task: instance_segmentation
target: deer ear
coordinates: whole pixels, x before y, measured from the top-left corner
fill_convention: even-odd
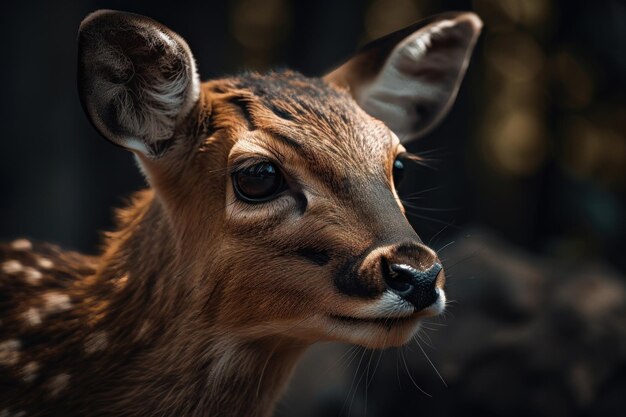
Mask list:
[[[405,143],[421,136],[436,125],[446,114],[454,100],[467,67],[471,53],[483,24],[476,14],[464,12],[439,15],[390,34],[367,45],[351,59],[325,77],[326,81],[347,89],[363,109],[372,116],[381,120]]]
[[[91,122],[104,137],[115,144],[153,158],[158,157],[170,144],[177,126],[197,102],[199,95],[199,82],[193,57],[187,44],[180,36],[157,22],[139,15],[107,10],[101,10],[91,14],[81,22],[78,39],[78,86],[81,102]]]

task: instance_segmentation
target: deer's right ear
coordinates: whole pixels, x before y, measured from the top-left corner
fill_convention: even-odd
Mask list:
[[[91,122],[102,135],[115,144],[153,158],[157,157],[171,142],[177,126],[196,104],[199,96],[199,82],[193,57],[187,44],[181,37],[161,24],[143,16],[128,13],[106,10],[91,13],[80,25],[78,41],[78,86],[81,102]]]

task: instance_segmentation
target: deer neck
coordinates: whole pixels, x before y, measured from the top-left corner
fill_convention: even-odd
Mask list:
[[[270,414],[286,383],[296,362],[306,347],[287,338],[280,337],[245,339],[219,326],[213,319],[217,315],[209,294],[219,293],[219,289],[198,292],[197,286],[203,272],[190,265],[189,260],[183,260],[173,238],[173,234],[162,206],[151,191],[138,194],[130,208],[120,213],[121,225],[118,231],[110,234],[96,274],[86,279],[81,290],[85,304],[91,335],[106,335],[106,347],[98,354],[111,357],[111,364],[125,358],[123,370],[110,373],[121,379],[112,384],[111,391],[101,393],[102,398],[122,398],[117,405],[108,404],[115,412],[142,415],[158,414],[170,409],[171,415],[252,416],[265,416]]]

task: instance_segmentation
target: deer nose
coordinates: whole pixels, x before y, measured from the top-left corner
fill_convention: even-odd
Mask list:
[[[440,294],[436,288],[437,278],[443,267],[438,263],[433,263],[427,270],[419,270],[409,265],[396,263],[390,264],[383,258],[383,273],[386,285],[389,289],[414,305],[417,311],[424,309],[436,302]]]

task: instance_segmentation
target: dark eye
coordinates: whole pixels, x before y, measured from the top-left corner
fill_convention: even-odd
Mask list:
[[[232,176],[233,186],[236,196],[243,201],[250,203],[258,203],[268,201],[277,195],[284,187],[284,179],[280,172],[275,165],[269,162],[262,162],[242,169],[236,172]]]
[[[393,166],[393,170],[392,172],[394,184],[396,189],[398,188],[403,178],[404,174],[404,163],[400,155],[394,160]]]

